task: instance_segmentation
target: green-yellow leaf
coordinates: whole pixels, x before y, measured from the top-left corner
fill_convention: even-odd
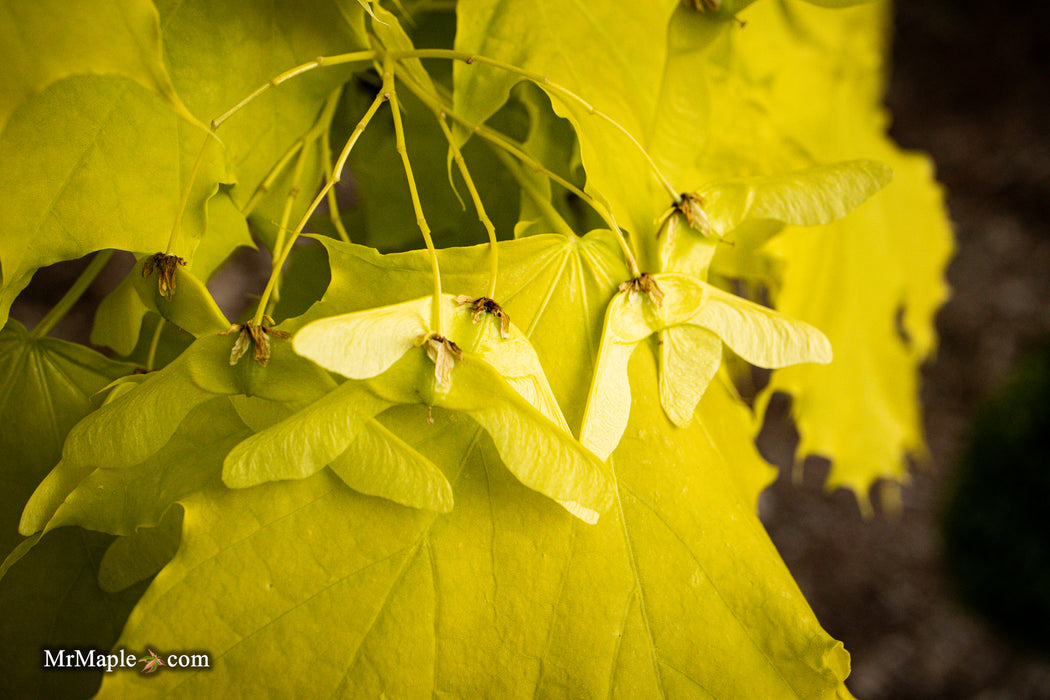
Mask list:
[[[108,548],[99,563],[98,579],[100,588],[109,593],[118,592],[155,575],[171,560],[178,548],[182,526],[182,508],[170,508],[164,515],[160,524],[154,527],[141,527],[132,534],[117,538]]]
[[[113,380],[132,371],[133,366],[112,361],[85,347],[52,338],[34,338],[16,321],[10,319],[0,334],[0,435],[0,471],[3,475],[4,495],[0,503],[0,557],[6,556],[19,541],[17,526],[21,511],[36,485],[59,460],[63,443],[69,430],[95,407],[91,397]]]
[[[139,260],[129,275],[140,300],[146,309],[160,314],[163,318],[197,337],[224,332],[229,329],[230,324],[200,279],[186,268],[176,268],[174,272],[174,292],[170,300],[160,290],[158,281],[161,271],[156,269],[150,274],[144,274],[143,265],[147,264],[152,255]]]
[[[434,463],[377,420],[370,420],[345,451],[330,463],[329,467],[345,483],[360,493],[382,496],[411,507],[447,513],[453,506],[452,488],[443,474]]]
[[[767,27],[762,40],[740,32],[734,50],[748,65],[747,73],[783,108],[770,112],[779,127],[822,161],[862,158],[875,158],[893,168],[895,181],[850,216],[820,229],[786,231],[767,247],[780,273],[774,300],[778,309],[823,328],[835,347],[836,361],[826,368],[798,367],[775,371],[768,391],[787,391],[793,395],[792,410],[801,435],[798,458],[815,452],[833,460],[828,486],[851,486],[866,510],[868,489],[876,478],[901,479],[906,473],[904,454],[924,454],[918,392],[918,366],[936,348],[933,315],[948,293],[943,271],[952,253],[952,237],[941,190],[934,180],[930,160],[920,155],[901,152],[884,134],[888,118],[881,104],[885,75],[885,38],[889,25],[890,3],[867,3],[835,12],[799,2],[788,18],[775,3],[755,3],[748,19]],[[770,393],[759,397],[760,409]]]
[[[800,226],[810,226],[829,223],[846,215],[891,181],[892,171],[884,164],[871,161],[854,161],[810,168],[803,171],[714,182],[701,187],[698,191],[711,224],[717,235],[723,236],[748,218],[772,219]]]
[[[47,523],[45,531],[72,525],[116,535],[133,535],[138,529],[158,526],[171,505],[187,495],[218,481],[221,469],[222,456],[249,433],[226,397],[215,397],[190,411],[174,432],[156,452],[134,463],[103,462],[82,471],[87,471],[63,497]],[[67,465],[76,466],[71,460],[60,465],[52,475],[63,474],[69,478],[74,477]]]
[[[608,507],[611,500],[610,484],[598,461],[568,434],[560,429],[510,387],[494,368],[485,362],[466,354],[455,363],[452,381],[446,394],[435,393],[435,406],[465,412],[482,426],[493,441],[503,463],[523,484],[562,503],[575,515],[593,524]],[[431,374],[421,351],[409,355],[388,374],[378,377],[369,384],[385,398],[410,395],[410,385]]]
[[[580,239],[550,234],[500,243],[501,270],[495,298],[510,315],[534,349],[569,427],[580,426],[589,385],[590,370],[596,356],[605,304],[628,273],[614,236],[608,231],[596,231]],[[382,256],[372,249],[321,238],[329,257],[333,277],[322,302],[289,325],[372,307],[378,304],[392,304],[406,297],[424,296],[431,290],[430,263],[424,250]],[[478,298],[486,293],[488,245],[437,251],[446,292]],[[546,323],[556,327],[567,322],[580,325],[580,333],[539,333],[537,329]]]
[[[641,351],[631,362],[635,396],[644,397],[611,464],[617,475],[617,506],[594,527],[578,522],[498,468],[495,446],[464,417],[442,412],[427,426],[425,409],[393,409],[386,424],[398,434],[411,428],[421,452],[433,455],[456,489],[457,507],[445,515],[405,509],[354,494],[324,471],[306,479],[233,491],[215,489],[187,498],[182,547],[141,601],[118,644],[132,648],[209,649],[215,663],[207,672],[108,675],[102,694],[167,693],[199,695],[232,688],[244,695],[293,693],[304,686],[325,697],[410,697],[440,694],[456,697],[508,697],[544,695],[651,697],[835,697],[849,668],[848,654],[820,628],[754,514],[754,504],[738,495],[737,474],[696,422],[682,431],[670,426],[656,402],[655,358]]]
[[[765,461],[757,450],[750,425],[754,420],[751,408],[741,400],[727,371],[723,369],[707,387],[696,409],[696,422],[705,432],[739,487],[745,503],[751,503],[756,509],[760,495],[777,477],[777,470]]]
[[[100,3],[89,0],[38,0],[33,2],[5,2],[0,12],[0,61],[5,67],[0,83],[0,132],[20,104],[52,83],[67,77],[80,74],[112,74],[129,78],[161,96],[185,116],[190,116],[181,105],[165,69],[161,53],[160,30],[156,8],[146,0],[116,0]]]
[[[271,361],[264,369],[248,358],[237,366],[230,366],[228,360],[234,340],[232,336],[214,335],[199,339],[174,361],[135,385],[117,387],[106,403],[71,430],[62,449],[62,461],[40,484],[25,508],[19,528],[26,535],[46,527],[71,492],[87,477],[98,469],[122,470],[140,466],[164,449],[194,410],[214,410],[206,407],[217,398],[244,394],[298,408],[324,394],[331,386],[331,381],[317,367],[297,356],[283,343],[274,343]],[[216,452],[219,465],[229,448],[246,437],[246,432],[224,448],[212,445],[208,454]]]
[[[373,378],[367,385],[385,404],[354,399],[350,388],[332,401],[346,403],[326,430],[348,430],[348,418],[356,427],[390,405],[419,403],[467,412],[490,433],[507,468],[527,485],[563,503],[590,521],[609,505],[608,483],[596,461],[558,423],[551,420],[514,390],[491,364],[467,355],[454,359],[447,382],[439,365],[418,346],[427,326],[422,319],[432,300],[425,298],[404,303],[317,321],[306,326],[294,337],[295,350],[326,368],[354,378]],[[336,442],[319,462],[334,458],[345,444]],[[296,440],[302,426],[289,425],[286,440]],[[520,377],[521,370],[502,356],[503,364]],[[447,314],[457,306],[449,297],[442,299]],[[534,385],[545,383],[537,360],[531,367],[541,372]],[[364,355],[370,346],[379,349],[370,356]]]
[[[42,649],[109,649],[114,645],[129,614],[147,587],[144,583],[116,594],[104,592],[96,581],[100,560],[113,538],[108,535],[67,528],[47,535],[0,580],[0,671],[5,695],[12,697],[88,697],[97,691],[102,675],[97,669],[69,669],[59,673],[42,666]]]
[[[558,404],[535,350],[520,329],[512,322],[507,322],[505,329],[502,320],[485,313],[475,321],[468,305],[456,301],[457,307],[452,310],[452,336],[462,348],[480,356],[500,374],[513,389],[554,424],[571,434],[565,418]]]
[[[669,23],[679,2],[672,0],[644,3],[621,0],[572,5],[553,0],[525,1],[468,0],[457,6],[456,49],[488,56],[534,72],[571,91],[617,122],[629,135],[549,85],[542,84],[558,114],[571,120],[579,138],[582,160],[587,173],[587,189],[610,203],[616,218],[634,234],[642,238],[653,233],[653,221],[669,199],[635,141],[645,145],[661,107],[662,75],[668,52],[665,40]],[[456,109],[474,123],[482,122],[499,108],[521,76],[476,62],[470,65],[458,64],[454,67]],[[569,51],[569,47],[586,46],[587,51]]]
[[[692,419],[696,407],[722,362],[722,339],[713,331],[698,326],[680,325],[659,331],[660,357],[660,389],[661,403],[673,423],[681,427],[688,424]]]
[[[300,354],[330,370],[352,379],[366,379],[384,372],[409,350],[419,345],[421,336],[428,333],[431,304],[429,296],[405,302],[359,312],[320,319],[302,328],[293,339],[293,348]]]
[[[150,291],[145,302],[140,296],[138,280],[141,276],[140,266],[136,265],[115,289],[103,299],[96,311],[91,334],[91,341],[94,345],[107,346],[124,356],[130,355],[137,345],[144,318],[152,306],[171,308],[166,299],[159,299]],[[246,222],[226,192],[221,191],[209,200],[207,206],[207,230],[195,252],[192,263],[185,271],[195,278],[188,283],[193,287],[196,280],[207,281],[226,261],[236,248],[253,246]],[[189,306],[200,306],[184,322],[195,328],[210,327],[214,333],[224,331],[213,322],[225,316],[215,313],[214,302],[210,297],[203,297],[207,290],[191,289],[189,293],[198,295],[198,302]],[[155,289],[157,279],[151,277]]]
[[[37,268],[59,261],[78,258],[98,249],[115,248],[149,255],[166,249],[185,188],[189,183],[194,163],[206,137],[200,129],[175,113],[161,98],[127,78],[83,75],[57,81],[22,104],[12,115],[0,137],[0,160],[6,165],[0,172],[0,218],[7,222],[0,236],[0,261],[3,285],[0,294],[0,320],[5,320],[11,301],[26,285]],[[174,253],[189,261],[205,228],[205,202],[215,192],[222,167],[218,147],[210,146],[194,181]]]
[[[280,73],[321,56],[328,56],[366,48],[360,44],[361,34],[332,2],[284,3],[259,4],[248,0],[157,0],[156,4],[163,29],[164,53],[173,83],[189,109],[206,123],[218,117]],[[244,206],[273,166],[315,122],[327,96],[348,78],[350,67],[320,67],[266,92],[222,124],[218,131],[228,166],[227,181],[234,180],[238,184],[230,193],[237,206]],[[275,204],[262,215],[277,221],[287,190],[273,198]],[[356,5],[352,10],[361,19],[365,13]],[[307,202],[301,200],[297,206],[305,208]]]

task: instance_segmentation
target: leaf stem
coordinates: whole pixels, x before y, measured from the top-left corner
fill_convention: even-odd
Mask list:
[[[160,317],[152,337],[148,351],[146,365],[147,372],[152,372],[155,368],[156,355],[163,329],[167,321],[162,317]]]
[[[481,63],[525,78],[562,96],[565,103],[565,97],[583,107],[589,114],[604,120],[625,135],[645,158],[656,176],[677,204],[682,200],[678,191],[668,180],[639,141],[623,126],[612,117],[599,110],[578,94],[552,81],[548,77],[499,60],[480,55],[446,49],[422,49],[410,52],[413,58],[442,58],[462,61],[468,64]],[[393,52],[392,56],[398,59],[409,52]]]
[[[347,243],[352,242],[342,220],[339,210],[338,199],[334,188],[329,188],[327,193],[329,217],[341,240]],[[325,129],[322,133],[320,147],[320,155],[326,180],[330,182],[333,178],[332,154],[329,129]]]
[[[269,280],[260,298],[256,313],[251,323],[256,326],[261,325],[263,317],[278,277],[296,240],[301,233],[310,217],[331,188],[339,181],[343,169],[352,149],[385,98],[381,92],[372,102],[365,114],[356,126],[340,153],[333,169],[333,175],[315,197],[300,219],[287,243],[275,259]]]
[[[98,252],[67,291],[45,316],[38,322],[29,335],[31,339],[35,340],[45,337],[76,303],[106,265],[115,251],[110,249]]]
[[[462,61],[467,64],[481,63],[520,76],[549,89],[562,97],[564,103],[567,99],[581,106],[591,115],[602,119],[624,134],[646,159],[652,170],[676,203],[681,203],[681,195],[670,183],[642,145],[628,130],[612,117],[599,110],[575,92],[552,81],[548,77],[493,58],[450,49],[414,49],[382,53],[375,50],[366,50],[331,56],[322,56],[281,73],[256,89],[236,105],[210,123],[213,131],[258,96],[292,78],[319,67],[372,61],[381,55],[396,61],[413,58],[433,58]]]
[[[483,203],[473,181],[459,147],[446,121],[446,115],[442,112],[434,111],[435,116],[452,151],[454,159],[469,191],[480,221],[486,230],[490,245],[490,284],[487,296],[490,300],[494,298],[498,274],[498,242],[495,229],[485,210]]]
[[[183,191],[165,253],[168,255],[172,254],[181,229],[181,223],[194,185],[210,141],[214,138],[218,140],[213,131],[207,133],[203,144],[195,160],[186,185]]]
[[[437,108],[467,128],[515,157],[536,171],[542,173],[551,180],[574,194],[591,207],[602,218],[617,237],[630,271],[636,276],[639,269],[634,256],[611,212],[605,205],[580,188],[548,169],[504,135],[484,125],[473,124],[450,108],[440,102],[439,98],[429,93],[416,84],[406,76],[401,79],[422,101],[433,109]]]
[[[521,166],[509,154],[490,143],[493,152],[515,179],[521,187],[540,208],[548,221],[563,234],[570,237],[576,237],[576,233],[561,215],[551,202],[522,171]]]
[[[290,161],[304,146],[304,139],[300,138],[294,142],[271,169],[265,178],[258,186],[249,200],[241,210],[243,216],[248,217],[265,195],[269,194],[274,183],[287,166]]]
[[[234,106],[218,117],[212,120],[211,125],[213,131],[257,97],[269,90],[296,76],[322,66],[331,66],[357,62],[369,62],[376,58],[377,52],[373,50],[367,50],[331,56],[321,56],[309,62],[300,65],[279,74],[263,85],[257,88]]]
[[[411,198],[417,222],[430,255],[433,275],[434,295],[432,300],[431,317],[431,329],[444,336],[441,312],[441,286],[440,273],[436,251],[427,222],[423,213],[405,142],[403,125],[398,102],[394,77],[394,62],[389,54],[384,58],[383,69],[383,94],[390,103],[394,125],[396,150],[400,154],[408,183]]]
[[[282,211],[278,226],[273,251],[283,251],[293,205],[299,193],[306,156],[307,144],[312,142],[306,141],[304,136],[303,147],[299,150],[299,154],[292,172],[290,185]],[[270,315],[273,307],[280,299],[280,274],[274,283],[265,313]]]
[[[271,169],[263,180],[258,186],[252,196],[241,211],[245,217],[249,216],[265,195],[269,194],[278,177],[283,173],[289,162],[300,152],[319,139],[323,139],[327,146],[328,131],[342,92],[342,87],[334,90],[326,100],[317,119],[308,131],[301,137],[294,142]],[[326,176],[331,176],[330,162],[326,161]],[[330,153],[326,158],[330,159]]]

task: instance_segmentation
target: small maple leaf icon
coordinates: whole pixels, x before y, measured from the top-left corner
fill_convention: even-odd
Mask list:
[[[151,649],[147,649],[150,658],[144,658],[139,661],[145,665],[142,671],[144,673],[151,673],[155,671],[158,666],[164,666],[165,664],[156,653]]]

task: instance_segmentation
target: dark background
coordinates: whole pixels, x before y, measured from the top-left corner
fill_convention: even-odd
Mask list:
[[[792,484],[783,468],[776,484],[762,496],[762,516],[770,534],[824,627],[850,650],[854,667],[848,684],[855,695],[869,700],[897,698],[1050,698],[1050,653],[1035,651],[963,604],[945,559],[943,514],[962,463],[976,412],[1007,381],[1017,364],[1050,335],[1050,38],[1046,11],[1020,3],[932,0],[900,0],[897,4],[892,74],[886,102],[894,117],[891,133],[902,147],[928,151],[936,162],[938,179],[946,186],[958,251],[947,272],[954,296],[936,317],[941,344],[936,358],[923,370],[925,421],[932,462],[913,468],[900,515],[880,514],[870,521],[861,519],[854,497],[844,490],[825,495],[821,487],[829,465],[813,458],[806,462],[802,486]],[[767,457],[782,467],[791,463],[794,435],[782,417],[766,429],[760,444]],[[1050,542],[1043,538],[1041,550],[1028,553],[1046,563]],[[995,562],[987,564],[991,576],[998,575]],[[1041,491],[1035,497],[1045,502],[1050,495]],[[1041,513],[1045,533],[1050,517]],[[1050,599],[1050,588],[1036,594]],[[781,417],[787,406],[775,404]],[[1050,471],[1050,455],[1042,463]]]
[[[1046,11],[1025,4],[966,0],[899,0],[888,105],[894,116],[892,134],[903,147],[928,151],[936,161],[939,180],[946,185],[958,252],[947,273],[954,295],[936,317],[941,343],[936,358],[923,370],[926,431],[933,460],[913,469],[899,514],[881,514],[864,521],[850,492],[823,492],[828,465],[815,458],[806,461],[802,484],[791,483],[786,470],[760,501],[763,521],[822,624],[853,656],[850,690],[866,700],[922,698],[1050,698],[1050,654],[1023,644],[962,603],[946,566],[942,514],[957,475],[976,410],[1003,385],[1021,358],[1050,336],[1050,29]],[[83,266],[73,263],[41,271],[11,314],[31,327],[66,290]],[[768,459],[784,468],[791,463],[795,438],[786,416],[787,404],[774,401],[760,444]],[[56,328],[55,335],[85,341],[94,307],[131,263],[125,258],[87,294],[83,303]],[[225,274],[234,279],[265,263],[246,259]],[[1036,555],[1050,557],[1045,545]],[[219,303],[230,308],[219,289]]]

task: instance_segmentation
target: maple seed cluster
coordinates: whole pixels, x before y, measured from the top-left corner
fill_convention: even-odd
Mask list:
[[[655,278],[647,272],[643,272],[639,277],[628,280],[620,284],[619,289],[620,293],[627,292],[629,300],[633,300],[635,294],[641,292],[648,294],[657,307],[661,306],[664,295],[660,289]]]
[[[510,339],[510,316],[497,302],[490,298],[486,297],[473,298],[465,295],[456,296],[456,302],[461,305],[469,305],[472,316],[473,324],[479,324],[482,314],[488,313],[500,321],[500,335],[502,339]]]
[[[254,346],[253,358],[262,366],[266,366],[271,356],[269,336],[285,340],[290,334],[263,324],[257,325],[250,323],[232,325],[223,335],[239,333],[238,337],[232,349],[229,362],[231,366],[236,365],[242,356],[247,352],[249,345]],[[274,320],[265,315],[263,320],[272,325]]]
[[[175,292],[175,272],[179,266],[185,266],[186,262],[183,258],[158,252],[145,260],[142,270],[142,275],[145,279],[153,273],[154,269],[158,269],[158,286],[160,294],[170,302]]]

